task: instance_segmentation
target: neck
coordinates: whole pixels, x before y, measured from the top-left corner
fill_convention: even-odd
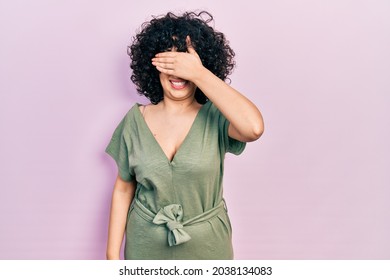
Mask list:
[[[172,113],[175,114],[185,112],[192,109],[199,106],[195,98],[187,98],[189,99],[180,100],[176,100],[164,99],[160,102],[162,109],[168,113]]]

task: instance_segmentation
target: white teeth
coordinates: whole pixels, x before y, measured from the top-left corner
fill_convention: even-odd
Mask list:
[[[172,84],[176,86],[184,86],[186,82],[185,81],[181,82],[177,82],[171,81]]]

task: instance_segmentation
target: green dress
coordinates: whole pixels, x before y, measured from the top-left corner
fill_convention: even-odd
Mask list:
[[[224,200],[222,187],[225,153],[229,152],[238,155],[245,149],[245,143],[228,137],[228,130],[229,122],[209,100],[200,109],[186,137],[171,162],[167,157],[149,129],[140,111],[139,104],[135,104],[128,112],[116,128],[106,151],[116,161],[120,177],[127,181],[136,180],[137,184],[134,199],[130,206],[127,217],[126,230],[125,259],[233,259],[232,236],[232,231]]]

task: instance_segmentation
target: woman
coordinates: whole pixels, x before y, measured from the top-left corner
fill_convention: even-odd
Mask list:
[[[222,193],[223,162],[226,151],[239,155],[243,150],[246,142],[257,140],[263,132],[263,122],[261,114],[254,104],[224,81],[234,68],[234,53],[228,45],[224,35],[208,25],[213,16],[206,12],[197,13],[189,12],[179,16],[169,13],[162,17],[158,17],[143,25],[143,29],[136,36],[128,51],[131,58],[132,78],[139,93],[145,95],[152,103],[147,105],[135,104],[118,125],[106,150],[115,160],[118,166],[118,174],[113,191],[107,250],[107,259],[119,259],[124,232],[126,233],[125,259],[233,259],[231,227]]]

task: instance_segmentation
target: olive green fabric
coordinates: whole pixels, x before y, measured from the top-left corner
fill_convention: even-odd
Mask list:
[[[238,155],[245,149],[245,143],[228,137],[228,130],[229,122],[209,100],[200,109],[186,137],[171,162],[167,157],[158,143],[144,120],[139,108],[140,104],[135,104],[128,112],[118,125],[106,150],[116,161],[120,177],[127,181],[136,180],[137,184],[135,198],[129,209],[127,219],[126,232],[125,259],[233,259],[233,252],[231,238],[231,226],[226,210],[219,211],[223,198],[223,189],[222,185],[225,153],[229,152]],[[213,213],[205,218],[196,219],[198,217],[205,217],[204,212]],[[177,245],[175,239],[176,235],[180,240]],[[195,218],[196,222],[188,222]]]

